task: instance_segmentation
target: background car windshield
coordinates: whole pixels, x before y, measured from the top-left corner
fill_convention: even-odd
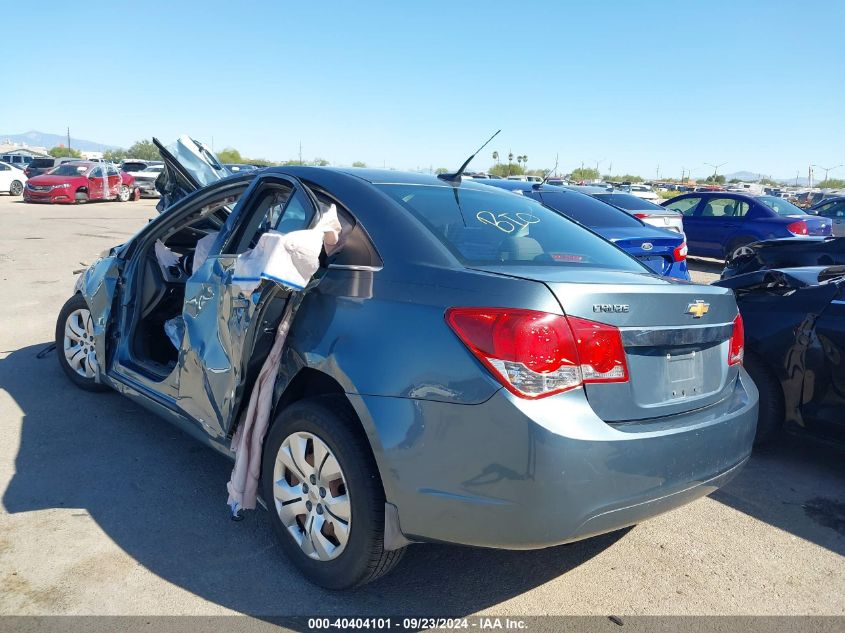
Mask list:
[[[63,164],[49,171],[49,175],[64,176],[76,176],[84,174],[88,170],[88,166],[83,165]]]
[[[642,198],[625,193],[619,193],[607,192],[609,193],[592,194],[595,198],[624,209],[636,211],[640,210],[649,211],[658,211],[665,214],[666,209],[649,201]]]
[[[546,191],[541,192],[542,200],[546,205],[587,226],[594,228],[627,227],[635,228],[643,226],[641,222],[630,215],[606,203],[583,194]]]
[[[388,185],[378,187],[423,223],[464,265],[506,264],[548,266],[586,266],[638,272],[650,272],[647,268],[611,244],[561,215],[526,197],[506,192],[486,191],[464,187],[418,185]]]
[[[137,171],[141,171],[147,168],[147,163],[131,162],[125,162],[120,169],[127,172]]]
[[[50,158],[34,158],[30,163],[30,167],[41,169],[51,167],[55,164],[54,159]]]
[[[757,199],[770,208],[779,215],[789,216],[794,215],[807,215],[804,211],[782,198],[773,196],[762,196]]]

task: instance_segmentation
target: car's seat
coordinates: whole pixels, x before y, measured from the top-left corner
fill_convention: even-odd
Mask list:
[[[503,261],[533,261],[538,257],[544,255],[544,250],[538,241],[530,237],[508,237],[500,244],[499,251],[499,259]]]
[[[707,203],[702,212],[702,216],[704,216],[711,217],[715,215],[713,207],[711,203]]]
[[[734,217],[735,211],[735,206],[733,205],[726,205],[724,208],[724,216],[727,217]]]
[[[167,288],[160,266],[154,254],[150,253],[145,259],[140,305],[141,311],[141,320],[149,316],[165,295]]]

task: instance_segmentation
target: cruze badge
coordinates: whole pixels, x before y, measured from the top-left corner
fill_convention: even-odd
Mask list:
[[[598,313],[628,313],[630,309],[629,304],[593,304],[593,312]]]
[[[693,303],[689,304],[686,313],[691,315],[695,318],[701,318],[705,314],[709,313],[709,304],[704,302],[703,300],[697,300]]]
[[[644,242],[641,246],[643,250],[648,251],[652,250],[653,248],[653,244],[648,242]]]

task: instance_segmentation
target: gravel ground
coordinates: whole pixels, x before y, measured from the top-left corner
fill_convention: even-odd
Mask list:
[[[35,355],[52,340],[56,313],[73,288],[73,271],[92,261],[98,252],[130,235],[154,215],[154,201],[37,207],[0,195],[0,431],[6,439],[0,445],[0,614],[310,614],[523,615],[558,614],[845,614],[845,475],[843,451],[796,437],[755,455],[739,477],[718,493],[636,527],[567,546],[532,552],[499,552],[433,545],[413,546],[393,575],[355,592],[331,593],[306,585],[275,547],[266,511],[253,512],[240,524],[228,520],[225,489],[230,466],[223,458],[116,394],[90,394],[75,389],[60,373],[54,353],[41,360]],[[692,261],[694,279],[707,283],[719,275],[716,261]]]

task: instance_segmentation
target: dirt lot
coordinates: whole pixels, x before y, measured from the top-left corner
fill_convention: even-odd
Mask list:
[[[276,549],[266,513],[258,510],[239,523],[229,521],[225,488],[230,466],[225,459],[117,395],[77,391],[60,372],[53,353],[40,360],[36,355],[53,339],[56,314],[73,287],[73,274],[105,248],[122,241],[155,215],[154,201],[63,206],[34,206],[0,195],[0,434],[0,614],[328,614],[505,615],[566,614],[845,614],[845,461],[843,451],[793,437],[754,457],[739,477],[717,494],[631,529],[575,544],[534,552],[503,552],[430,545],[412,547],[397,571],[380,582],[351,593],[329,593],[305,584]],[[693,262],[697,281],[712,281],[720,269],[715,263]]]

